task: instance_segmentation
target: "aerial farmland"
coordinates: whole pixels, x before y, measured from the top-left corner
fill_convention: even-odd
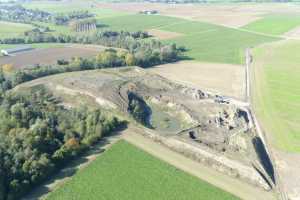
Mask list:
[[[108,0],[53,0],[0,1],[0,200],[66,200],[70,199],[77,200],[132,200],[136,199],[183,200],[298,200],[300,196],[300,86],[300,57],[297,53],[300,49],[300,5],[292,0],[285,2],[270,1],[266,2],[219,0],[215,1],[187,0],[141,0],[137,1],[127,0],[112,1]]]

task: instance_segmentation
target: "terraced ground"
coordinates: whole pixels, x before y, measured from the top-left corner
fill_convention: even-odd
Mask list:
[[[254,105],[264,128],[270,133],[276,146],[282,150],[290,152],[300,152],[300,91],[299,87],[300,83],[300,55],[294,52],[300,52],[300,41],[287,40],[289,41],[281,41],[276,43],[263,46],[254,50],[254,60],[253,67],[255,88],[253,93],[254,97]]]
[[[243,27],[243,29],[267,34],[276,35],[278,36],[283,34],[299,26],[300,26],[300,14],[273,14],[271,15],[267,15],[263,18],[253,22]]]
[[[164,200],[171,199],[184,200],[193,199],[236,200],[238,198],[194,177],[187,174],[153,157],[149,154],[124,141],[120,141],[114,145],[100,156],[92,163],[83,170],[78,172],[74,177],[49,195],[47,200],[72,199],[74,200],[79,199],[99,200],[104,199],[117,200],[122,199],[127,200],[136,200],[145,199],[143,200],[158,199]]]

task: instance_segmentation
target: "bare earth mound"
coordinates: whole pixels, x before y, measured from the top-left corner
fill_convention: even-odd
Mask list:
[[[173,32],[168,31],[164,31],[156,29],[151,29],[146,31],[148,32],[148,33],[156,38],[163,40],[166,39],[172,39],[178,37],[185,35],[184,34]]]
[[[73,45],[71,46],[60,47],[41,49],[37,49],[30,51],[19,53],[15,55],[6,57],[1,57],[0,60],[0,66],[7,64],[12,64],[14,68],[18,68],[27,67],[33,66],[37,64],[41,64],[46,65],[51,64],[55,64],[58,59],[63,59],[68,60],[72,58],[73,57],[82,57],[84,58],[93,56],[97,55],[98,52],[104,49],[105,48],[93,46],[87,45],[88,46],[77,45]]]
[[[183,61],[175,63],[162,65],[153,68],[149,68],[148,70],[155,73],[177,82],[189,85],[195,87],[200,87],[213,92],[223,94],[227,96],[231,96],[240,99],[244,98],[245,90],[245,67],[237,65],[222,64],[206,63],[190,61]]]

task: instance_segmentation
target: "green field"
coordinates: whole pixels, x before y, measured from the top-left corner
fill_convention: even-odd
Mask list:
[[[25,24],[17,23],[8,22],[0,21],[0,38],[14,37],[15,36],[23,35],[24,32],[32,29],[33,27],[30,25]]]
[[[64,200],[68,199],[77,200],[87,199],[92,200],[141,200],[151,200],[155,199],[160,200],[205,200],[209,199],[220,200],[239,199],[207,183],[185,173],[161,161],[142,151],[130,144],[124,141],[120,141],[104,153],[86,168],[78,173],[70,180],[49,195],[47,200]]]
[[[267,34],[276,35],[278,36],[283,34],[295,28],[300,25],[300,15],[286,15],[282,14],[284,15],[269,15],[259,20],[253,22],[243,27],[245,29],[253,31]]]
[[[55,3],[47,1],[40,1],[36,2],[32,1],[34,2],[27,2],[23,4],[23,6],[29,9],[38,9],[46,11],[52,13],[66,13],[74,11],[84,10],[88,10],[90,12],[95,14],[98,19],[104,18],[107,17],[115,17],[119,16],[128,15],[128,13],[119,11],[115,11],[108,9],[98,8],[94,1],[85,1],[79,2],[81,1],[75,1],[71,3],[70,2],[60,1],[55,2]]]
[[[254,103],[256,111],[266,131],[271,134],[271,137],[276,146],[282,150],[293,152],[300,152],[300,72],[300,54],[296,53],[300,51],[300,42],[289,40],[290,41],[279,42],[261,47],[254,50],[254,81],[255,85],[254,92]]]
[[[235,64],[243,64],[244,60],[244,49],[248,47],[252,47],[266,42],[270,42],[279,39],[275,37],[270,37],[238,30],[216,25],[171,17],[156,15],[145,15],[133,14],[105,9],[98,8],[95,2],[87,1],[86,3],[78,1],[72,2],[72,4],[63,2],[52,3],[43,1],[39,2],[24,3],[23,5],[28,8],[39,9],[55,13],[64,12],[68,12],[76,10],[83,10],[85,9],[96,14],[96,18],[103,24],[107,26],[105,29],[121,30],[134,31],[141,30],[156,29],[168,31],[179,32],[184,35],[164,42],[175,43],[187,47],[188,50],[186,56],[191,59],[202,61]],[[63,26],[57,26],[49,24],[42,24],[48,26],[57,33],[71,33],[70,28]]]
[[[130,31],[141,30],[156,29],[183,33],[185,35],[166,41],[167,42],[174,42],[177,44],[186,46],[188,49],[187,56],[194,60],[213,62],[238,64],[242,64],[244,61],[244,48],[255,46],[267,42],[276,41],[279,38],[264,36],[260,35],[237,30],[215,25],[170,17],[155,15],[157,16],[137,15],[126,15],[128,16],[106,18],[102,20],[103,23],[109,26],[109,28],[116,30],[126,30]]]

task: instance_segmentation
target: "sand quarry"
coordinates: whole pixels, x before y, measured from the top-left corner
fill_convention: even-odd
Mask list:
[[[135,124],[144,128],[147,136],[174,150],[184,154],[221,172],[240,179],[266,190],[272,189],[273,171],[261,161],[265,156],[265,150],[251,123],[247,109],[228,103],[219,102],[217,95],[176,83],[165,78],[137,67],[123,67],[125,68],[98,70],[67,73],[46,77],[17,86],[14,90],[22,90],[26,88],[41,87],[46,87],[58,97],[66,108],[80,104],[101,107],[106,110],[117,113]],[[131,105],[138,105],[146,120],[145,125],[138,122],[131,111]]]

